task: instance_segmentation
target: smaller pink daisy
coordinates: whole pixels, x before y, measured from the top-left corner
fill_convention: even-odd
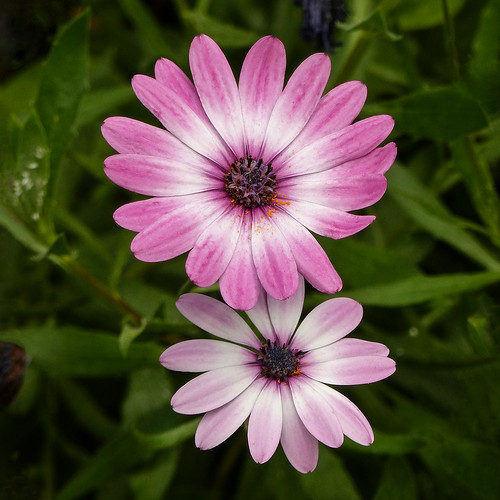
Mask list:
[[[389,377],[395,370],[395,362],[388,357],[389,350],[383,344],[345,337],[362,321],[362,306],[350,298],[334,298],[326,301],[311,311],[295,332],[302,311],[304,296],[304,280],[300,278],[297,292],[287,300],[276,300],[262,291],[255,307],[246,313],[264,338],[259,338],[239,315],[224,303],[202,294],[188,294],[181,296],[177,302],[178,309],[185,317],[204,330],[232,343],[209,339],[188,340],[171,346],[160,357],[161,364],[172,371],[205,372],[187,383],[174,394],[170,403],[176,412],[184,414],[205,413],[196,431],[195,442],[200,449],[211,449],[226,440],[248,419],[248,440],[251,456],[258,464],[270,460],[280,442],[289,461],[300,473],[314,471],[318,460],[318,440],[331,447],[341,447],[344,435],[362,445],[372,444],[374,437],[370,424],[360,410],[347,398],[327,384],[348,385],[371,383]]]

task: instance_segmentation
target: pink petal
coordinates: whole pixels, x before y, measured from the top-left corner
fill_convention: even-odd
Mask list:
[[[260,156],[266,161],[270,161],[294,139],[304,127],[315,109],[318,103],[329,77],[331,66],[330,58],[325,53],[317,53],[308,58],[294,71],[281,95],[278,99],[270,117],[262,152]]]
[[[243,122],[240,99],[236,82],[231,68],[226,58],[220,48],[212,39],[205,35],[199,35],[193,39],[190,50],[189,59],[193,80],[205,111],[213,124],[222,137],[232,150],[237,158],[246,156]]]
[[[358,81],[351,81],[340,85],[332,90],[322,97],[314,112],[302,131],[286,150],[286,154],[291,156],[310,144],[311,143],[346,127],[357,117],[363,106],[366,99],[367,91],[366,86],[362,83]]]
[[[293,377],[290,381],[290,387],[292,394],[295,407],[300,418],[309,432],[317,439],[328,446],[336,448],[341,446],[343,442],[343,434],[341,426],[334,411],[320,392],[316,390],[317,383],[305,377]]]
[[[318,383],[315,386],[335,412],[344,434],[352,440],[362,445],[368,446],[373,443],[374,437],[372,429],[368,421],[358,407],[342,394],[328,386]]]
[[[340,385],[355,385],[375,382],[383,379],[393,374],[396,368],[395,362],[389,358],[381,356],[358,356],[354,357],[341,359],[315,364],[304,365],[302,371],[306,375],[319,381],[327,384]]]
[[[251,365],[242,365],[238,367],[231,366],[210,371],[202,374],[189,381],[176,392],[171,399],[171,403],[174,411],[184,414],[194,414],[203,413],[220,407],[232,400],[244,391],[258,376],[261,370],[261,366]]]
[[[299,416],[295,407],[289,385],[281,384],[281,393],[283,412],[283,419],[281,439],[281,443],[284,452],[293,467],[300,472],[305,473],[312,472],[316,467],[318,460],[319,452],[317,439],[307,430]]]
[[[190,164],[200,161],[208,162],[205,158],[186,146],[181,141],[165,130],[130,118],[120,117],[110,117],[105,120],[101,128],[102,133],[107,142],[119,153],[126,154],[141,154],[151,156],[155,156],[182,159]]]
[[[132,85],[138,98],[159,120],[171,133],[189,147],[210,159],[223,166],[229,166],[235,158],[221,139],[205,114],[200,114],[199,107],[199,98],[193,94],[187,100],[182,91],[180,95],[176,86],[169,87],[152,78],[142,75],[135,75],[132,81]]]
[[[218,203],[227,199],[225,193],[219,192],[203,192],[184,196],[176,197],[167,197],[163,198],[157,197],[129,203],[117,209],[113,216],[116,223],[127,229],[138,232],[143,230],[155,222],[161,217],[173,211],[182,208],[189,211],[189,206],[196,207],[198,210],[203,209],[206,203]]]
[[[314,174],[294,177],[285,180],[280,183],[280,190],[286,192],[288,201],[292,204],[296,199],[303,200],[344,211],[356,210],[367,207],[380,200],[386,190],[387,180],[381,175],[372,175],[354,176],[349,174],[342,166]]]
[[[160,358],[160,363],[167,368],[171,370],[190,372],[202,372],[230,366],[236,366],[256,362],[256,354],[253,352],[239,345],[208,339],[194,339],[177,343],[164,351]]]
[[[375,220],[375,216],[365,215],[357,215],[344,212],[333,208],[302,200],[294,200],[282,209],[307,228],[317,234],[335,239],[339,239],[347,237],[357,233],[365,228]]]
[[[191,280],[197,285],[203,287],[209,286],[215,283],[220,277],[227,267],[232,257],[240,235],[240,231],[242,223],[242,208],[235,207],[222,215],[216,220],[211,223],[200,236],[197,240],[186,261],[186,271]]]
[[[262,288],[257,301],[254,307],[246,312],[247,315],[262,336],[267,340],[273,342],[277,340],[276,334],[270,317],[266,292]]]
[[[203,204],[186,204],[161,217],[134,238],[131,245],[131,250],[140,261],[155,262],[168,260],[181,254],[192,248],[196,240],[205,228],[209,224],[225,209],[226,200],[212,200]]]
[[[262,285],[268,294],[279,300],[285,299],[294,294],[297,289],[298,283],[298,276],[296,264],[290,249],[282,234],[279,230],[272,222],[271,218],[261,209],[253,209],[253,215],[252,238],[252,248],[253,258],[258,277]]]
[[[332,294],[338,292],[342,287],[342,282],[340,277],[333,267],[328,257],[321,246],[306,228],[294,219],[286,215],[277,212],[273,216],[273,220],[282,233],[290,248],[297,265],[298,272],[313,286],[318,290],[322,292]]]
[[[251,217],[243,217],[243,220],[238,241],[234,250],[231,260],[220,278],[219,284],[221,294],[225,302],[234,309],[247,310],[254,307],[262,287],[258,278],[253,261],[251,245]]]
[[[256,158],[259,156],[270,116],[278,98],[282,92],[286,65],[285,48],[279,39],[268,36],[257,41],[249,51],[243,63],[239,81],[239,89],[247,141],[248,154]]]
[[[210,190],[222,190],[224,186],[222,176],[207,175],[185,163],[168,160],[160,157],[130,154],[119,154],[108,157],[105,161],[105,173],[114,183],[124,188],[137,193],[153,196],[176,196]]]
[[[360,323],[363,313],[361,305],[353,299],[343,297],[330,299],[324,302],[311,311],[301,323],[291,343],[291,348],[307,351],[328,345],[336,341],[350,333]]]
[[[385,345],[375,342],[352,338],[343,338],[335,342],[326,346],[309,351],[302,358],[306,364],[320,363],[337,359],[354,357],[359,356],[381,356],[385,357],[389,355],[389,350]]]
[[[286,150],[276,158],[273,164],[275,171],[280,177],[301,174],[319,172],[366,155],[379,145],[391,132],[395,122],[389,115],[377,115],[357,122],[341,130],[322,138],[303,148],[291,157]]]
[[[266,377],[261,377],[254,380],[254,382],[237,397],[221,407],[206,413],[201,420],[195,435],[195,443],[197,447],[204,450],[211,449],[223,442],[235,432],[243,423],[246,420],[254,406],[255,402],[263,387],[267,382]]]
[[[238,315],[235,311],[225,304],[213,298],[201,294],[192,293],[182,295],[176,302],[177,307],[181,314],[193,323],[205,331],[224,339],[237,343],[253,347],[258,350],[262,347],[258,339],[242,317]]]
[[[282,411],[281,398],[279,384],[272,380],[270,380],[260,393],[251,412],[248,425],[248,440],[250,453],[255,462],[260,463],[264,463],[268,461],[274,453],[279,443],[282,427]]]
[[[303,276],[299,276],[299,281],[297,291],[289,298],[282,300],[277,300],[270,296],[267,298],[269,314],[280,345],[286,345],[294,332],[300,318],[302,311],[304,302],[305,288]]]

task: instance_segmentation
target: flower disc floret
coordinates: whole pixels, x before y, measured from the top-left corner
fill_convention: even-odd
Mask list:
[[[232,164],[225,177],[225,190],[229,195],[233,203],[242,205],[246,208],[253,208],[270,204],[276,197],[276,176],[273,172],[271,164],[264,163],[262,159],[258,160],[249,157],[244,159],[242,158]]]
[[[300,354],[295,350],[290,348],[286,345],[281,345],[276,341],[272,343],[269,340],[262,348],[260,353],[258,359],[262,367],[261,375],[279,381],[288,381],[289,377],[299,374],[300,368]]]

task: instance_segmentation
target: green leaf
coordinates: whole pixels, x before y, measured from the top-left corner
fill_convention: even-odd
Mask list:
[[[451,149],[456,166],[460,169],[465,183],[469,191],[471,199],[477,212],[489,230],[488,233],[494,243],[500,247],[500,200],[495,185],[494,179],[488,165],[478,153],[475,146],[470,139],[466,138],[452,142]]]
[[[397,18],[397,22],[401,29],[405,31],[426,29],[440,25],[444,22],[444,16],[440,1],[434,0],[405,0],[399,2],[396,8],[390,14]],[[449,5],[450,14],[455,15],[461,9],[466,0],[447,0]]]
[[[466,255],[471,259],[491,270],[500,270],[500,263],[469,232],[464,229],[472,224],[451,214],[447,208],[430,190],[423,186],[416,177],[412,175],[410,171],[395,164],[388,173],[388,192],[414,221],[418,225],[424,228],[438,239],[446,242]]]
[[[197,11],[190,10],[183,12],[183,18],[192,25],[196,32],[205,33],[216,40],[219,45],[224,48],[241,48],[248,47],[257,41],[259,34],[253,31],[243,29],[233,25],[219,21],[218,19]]]
[[[137,430],[135,430],[135,435],[138,441],[143,445],[153,450],[158,450],[173,447],[194,436],[197,427],[200,421],[200,418],[196,418],[171,429],[158,433],[148,433]]]
[[[24,123],[20,123],[16,118],[12,117],[9,140],[7,146],[5,161],[0,172],[0,193],[2,201],[7,208],[19,216],[28,227],[36,227],[41,219],[49,175],[49,164],[50,154],[44,129],[36,112],[33,109]]]
[[[348,296],[366,305],[393,307],[398,307],[421,303],[431,300],[439,299],[447,295],[454,295],[474,291],[500,281],[500,271],[491,272],[471,273],[460,273],[447,275],[429,276],[417,276],[402,281],[357,289],[349,290]]]
[[[336,27],[347,32],[360,29],[374,33],[383,33],[390,41],[399,41],[403,36],[392,31],[388,28],[385,16],[380,8],[376,8],[369,16],[359,21],[355,21],[354,23],[337,23]]]
[[[165,498],[165,493],[169,485],[172,481],[178,465],[180,454],[178,449],[173,449],[162,453],[155,461],[155,463],[150,465],[139,472],[133,474],[130,478],[131,486],[136,500],[161,500]]]
[[[409,134],[417,139],[424,138],[443,140],[451,140],[480,130],[488,126],[488,119],[478,101],[468,93],[456,87],[444,86],[419,91],[392,101],[384,102],[383,111],[393,116],[396,123],[396,131]]]
[[[412,468],[408,461],[403,457],[397,457],[389,460],[385,466],[383,475],[376,494],[374,500],[400,499],[409,500],[417,500],[418,496],[417,482]]]
[[[306,475],[300,476],[299,480],[308,494],[309,498],[316,500],[361,500],[361,497],[356,488],[355,483],[340,459],[329,449],[323,449],[321,455],[317,468],[311,473]]]
[[[119,2],[122,9],[139,33],[144,43],[144,48],[150,52],[156,58],[162,56],[171,59],[175,59],[175,52],[172,47],[167,42],[162,28],[148,9],[143,4],[140,0],[120,0]]]
[[[87,86],[87,57],[88,43],[87,36],[89,12],[85,12],[76,17],[61,29],[55,39],[48,59],[44,68],[39,92],[36,103],[36,108],[47,133],[48,143],[51,149],[51,163],[54,168],[59,164],[62,155],[71,137],[79,103],[82,95]]]
[[[55,498],[55,500],[70,500],[80,498],[88,492],[93,490],[103,483],[110,480],[119,475],[129,472],[140,464],[144,463],[152,458],[152,452],[147,448],[140,444],[130,432],[122,431],[112,437],[74,477],[67,483],[59,494]]]
[[[32,358],[32,362],[44,370],[55,375],[67,375],[87,377],[120,375],[135,369],[156,365],[163,349],[152,343],[134,343],[126,358],[122,358],[117,337],[104,332],[91,331],[70,326],[66,327],[36,327],[19,330],[0,331],[0,340],[15,343],[23,347]]]

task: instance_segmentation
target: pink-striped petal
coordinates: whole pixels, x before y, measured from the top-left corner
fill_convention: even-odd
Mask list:
[[[320,363],[336,359],[349,358],[359,356],[380,356],[385,357],[389,355],[389,350],[384,344],[353,338],[343,338],[333,343],[310,351],[305,354],[302,359],[306,364]]]
[[[318,441],[306,428],[299,416],[295,407],[290,389],[288,385],[282,384],[281,389],[281,393],[283,412],[283,419],[281,439],[281,445],[286,456],[293,467],[300,472],[305,473],[312,472],[316,467],[319,455]]]
[[[223,176],[216,176],[204,173],[181,161],[172,161],[160,157],[131,154],[119,154],[108,157],[105,161],[105,173],[114,183],[124,188],[137,193],[152,196],[176,196],[211,190],[222,190],[224,186]]]
[[[179,159],[191,165],[206,164],[208,160],[189,148],[166,130],[129,118],[123,117],[110,117],[105,120],[101,128],[102,133],[107,142],[119,153],[126,154],[141,154],[151,156],[158,156],[166,158]]]
[[[199,114],[198,105],[194,97],[188,101],[182,99],[177,95],[175,87],[167,87],[155,79],[142,75],[135,75],[132,81],[132,85],[138,98],[159,120],[171,133],[189,147],[217,163],[223,166],[231,164],[235,157],[220,138],[207,116]]]
[[[299,280],[297,290],[291,297],[283,300],[277,300],[270,296],[267,298],[269,314],[278,340],[280,345],[286,345],[294,332],[300,318],[302,311],[304,302],[305,288],[303,276],[299,276]]]
[[[362,445],[368,446],[373,442],[374,438],[373,431],[367,419],[357,406],[342,394],[332,388],[321,383],[317,383],[315,386],[335,412],[344,434],[352,440]]]
[[[305,126],[318,104],[329,77],[331,66],[330,57],[323,53],[318,53],[310,56],[294,71],[282,93],[278,99],[270,117],[262,151],[260,157],[269,162],[295,138]]]
[[[360,322],[363,314],[362,307],[359,303],[352,299],[344,297],[330,299],[324,302],[312,310],[301,323],[291,343],[291,347],[303,351],[307,351],[328,345],[336,341],[350,333]]]
[[[262,288],[255,306],[246,312],[247,315],[261,335],[267,340],[273,342],[277,340],[276,334],[270,317],[266,292]]]
[[[284,214],[278,212],[273,215],[273,220],[282,233],[288,244],[291,250],[297,266],[298,272],[313,286],[318,290],[322,292],[332,294],[338,292],[342,287],[342,282],[340,277],[332,265],[328,257],[321,246],[306,228],[294,219]]]
[[[225,193],[211,191],[176,197],[156,197],[129,203],[118,208],[113,215],[115,222],[122,227],[137,232],[141,231],[155,222],[161,217],[174,211],[179,209],[190,210],[190,207],[197,207],[197,211],[203,211],[207,202],[211,204],[212,202],[217,204],[226,199]]]
[[[285,151],[274,160],[273,167],[279,177],[319,172],[366,155],[379,145],[391,132],[395,122],[389,115],[377,115],[360,121],[322,138],[305,147],[292,156]]]
[[[292,204],[295,200],[299,199],[326,206],[339,210],[346,211],[355,210],[367,207],[378,201],[383,195],[386,189],[387,181],[382,175],[375,175],[353,176],[341,166],[332,169],[314,174],[294,177],[285,180],[280,183],[280,190],[286,192],[288,201]]]
[[[239,80],[239,90],[247,140],[247,153],[255,158],[259,157],[268,122],[275,104],[283,89],[286,61],[285,48],[279,39],[268,36],[256,42],[249,51],[243,63]]]
[[[172,396],[171,403],[172,407],[176,412],[184,414],[194,414],[203,413],[220,407],[232,400],[244,391],[259,375],[261,367],[254,365],[242,365],[238,367],[231,366],[210,371],[202,374],[189,381],[183,386]]]
[[[283,419],[282,414],[281,396],[279,386],[274,380],[270,380],[260,393],[251,412],[248,425],[248,441],[250,453],[255,462],[260,463],[264,463],[269,460],[276,450],[280,440]]]
[[[353,120],[357,117],[363,106],[367,95],[367,90],[365,85],[358,81],[349,81],[338,86],[322,97],[314,112],[302,131],[286,150],[286,154],[291,156],[310,144],[351,124]]]
[[[336,448],[341,446],[343,442],[343,434],[341,426],[334,411],[322,394],[316,390],[317,383],[306,377],[293,377],[290,381],[290,387],[292,394],[295,407],[300,418],[309,432],[317,439],[328,446]]]
[[[252,363],[256,363],[256,354],[246,348],[235,344],[209,339],[194,339],[177,343],[164,351],[160,358],[160,363],[167,368],[171,370],[190,372],[202,372],[230,366],[234,366]]]
[[[221,294],[225,302],[235,309],[244,310],[248,310],[255,306],[257,299],[262,288],[259,281],[253,261],[251,242],[251,217],[244,216],[238,241],[234,250],[231,260],[220,278],[219,284]]]
[[[383,379],[393,374],[396,368],[395,362],[389,358],[381,356],[356,356],[358,357],[347,358],[303,366],[302,372],[306,375],[314,379],[327,384],[340,385],[355,385],[375,382]]]
[[[260,209],[253,209],[253,215],[252,238],[252,249],[254,264],[260,281],[263,287],[269,295],[279,300],[286,299],[296,292],[298,284],[298,278],[297,267],[291,251],[281,232],[272,222],[272,220],[264,210]]]
[[[229,210],[209,225],[197,240],[186,261],[186,271],[191,280],[198,286],[205,287],[212,285],[219,279],[227,267],[232,257],[239,238],[242,221],[242,208],[235,207]]]
[[[249,415],[254,405],[256,400],[267,381],[265,377],[254,379],[254,382],[237,397],[221,407],[206,413],[201,420],[195,435],[195,442],[196,446],[203,450],[211,449],[223,442],[229,437],[242,425]]]
[[[205,295],[192,293],[182,295],[177,301],[176,305],[181,314],[193,323],[205,331],[224,339],[258,349],[261,349],[261,344],[251,329],[240,315],[224,303]]]
[[[244,130],[240,99],[236,82],[231,68],[225,56],[217,44],[209,37],[205,35],[199,35],[193,39],[190,50],[189,59],[193,80],[205,111],[212,123],[238,159],[246,156]]]
[[[191,204],[179,207],[161,217],[134,238],[131,245],[131,250],[139,260],[147,262],[156,262],[168,260],[190,250],[205,227],[213,221],[225,208],[225,200],[213,200],[204,204]]]
[[[367,215],[358,215],[352,214],[326,206],[302,200],[292,200],[289,205],[283,207],[283,210],[311,231],[317,234],[335,239],[341,239],[352,235],[364,229],[375,220],[375,216]]]

